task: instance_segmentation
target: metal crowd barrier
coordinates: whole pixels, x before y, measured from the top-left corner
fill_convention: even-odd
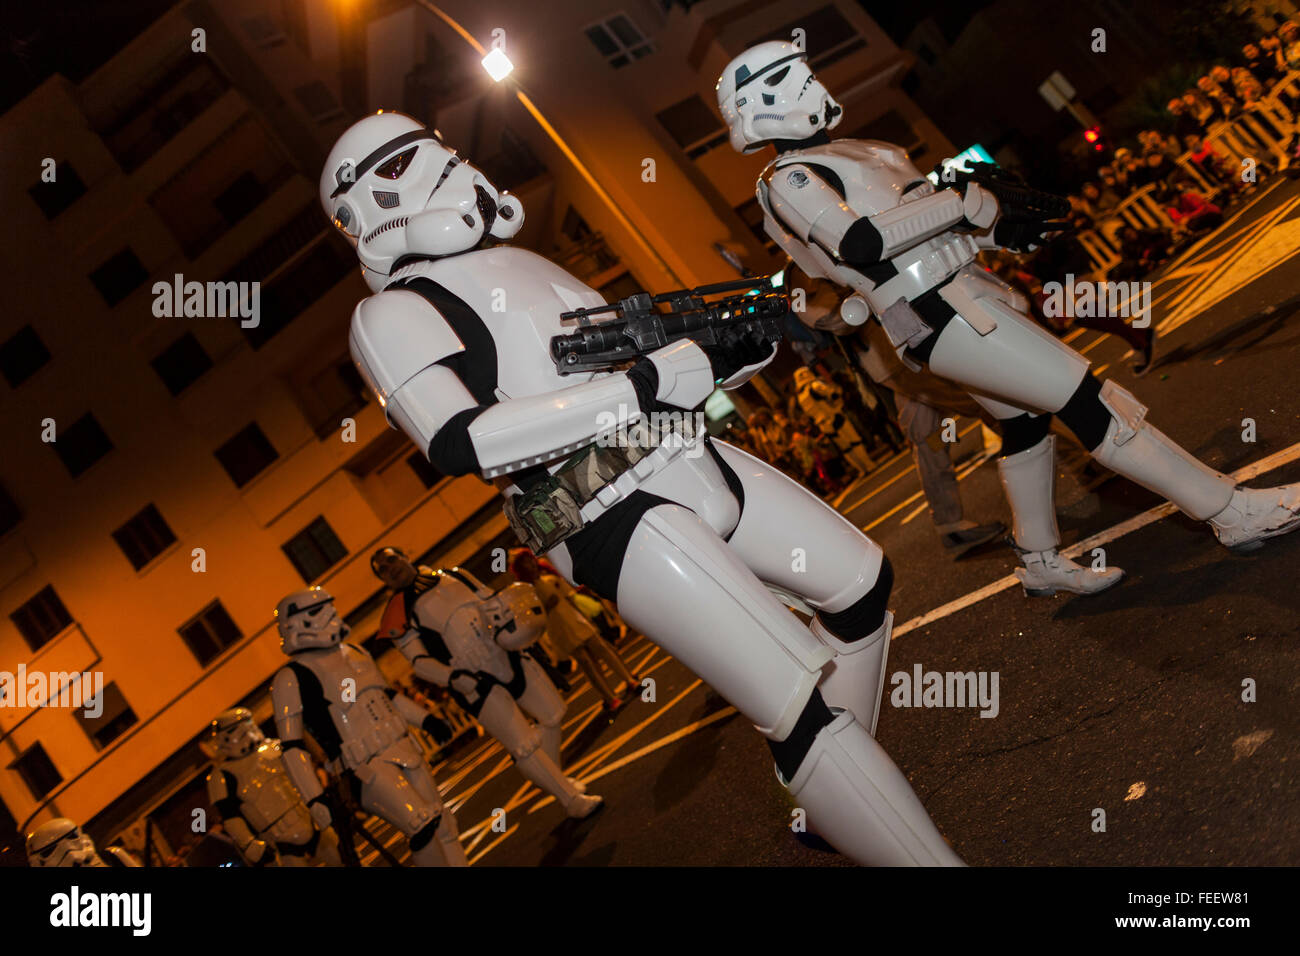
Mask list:
[[[1258,162],[1266,158],[1279,169],[1286,168],[1294,159],[1284,148],[1297,129],[1297,117],[1288,104],[1287,99],[1300,100],[1300,71],[1293,71],[1275,85],[1267,96],[1248,107],[1240,115],[1213,125],[1203,138],[1225,162],[1227,175],[1240,176],[1243,161],[1249,158]],[[1166,210],[1153,196],[1157,184],[1149,184],[1130,194],[1095,228],[1078,232],[1077,237],[1086,250],[1095,269],[1103,274],[1119,263],[1121,257],[1115,237],[1116,226],[1129,225],[1139,229],[1172,229],[1173,223]],[[1206,173],[1192,159],[1190,150],[1174,161],[1211,200],[1227,188],[1224,183]]]

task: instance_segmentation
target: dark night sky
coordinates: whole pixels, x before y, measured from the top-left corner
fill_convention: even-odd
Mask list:
[[[6,111],[52,74],[61,73],[75,82],[81,80],[110,58],[160,15],[175,4],[176,0],[24,0],[6,4],[0,23],[0,112]]]

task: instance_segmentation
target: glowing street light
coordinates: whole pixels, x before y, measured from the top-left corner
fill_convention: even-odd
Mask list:
[[[482,65],[494,81],[499,82],[513,71],[513,64],[502,48],[492,48],[481,60]]]

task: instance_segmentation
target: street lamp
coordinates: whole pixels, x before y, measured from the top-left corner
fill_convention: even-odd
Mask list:
[[[503,50],[499,48],[493,48],[482,58],[481,62],[484,68],[494,81],[500,82],[514,70],[513,64]]]
[[[517,83],[514,93],[519,102],[533,118],[620,224],[626,229],[640,248],[657,264],[676,286],[686,285],[676,272],[650,242],[639,227],[630,219],[617,202],[599,182],[590,170]],[[456,20],[430,0],[416,0],[417,4],[435,15],[459,35],[482,57],[481,63],[494,81],[500,82],[513,71],[513,65],[503,50],[497,47],[487,51],[478,40]]]

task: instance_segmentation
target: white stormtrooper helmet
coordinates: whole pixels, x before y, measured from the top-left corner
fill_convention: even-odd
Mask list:
[[[99,857],[93,842],[75,822],[66,818],[57,818],[37,827],[26,839],[26,852],[30,866],[39,868],[58,867],[101,867],[105,865]]]
[[[322,587],[316,586],[285,596],[278,605],[275,614],[283,652],[290,655],[309,649],[334,647],[348,636],[349,629],[338,616],[332,595]]]
[[[521,582],[508,586],[483,604],[484,616],[499,646],[507,650],[521,650],[533,644],[545,632],[547,617],[540,598],[532,586]]]
[[[524,221],[524,209],[518,198],[497,190],[483,174],[443,145],[439,134],[405,114],[382,111],[354,123],[337,141],[327,159],[320,180],[320,199],[325,213],[356,249],[369,287],[378,292],[386,285],[396,264],[403,258],[446,256],[474,249],[486,237],[506,240],[517,234]]]
[[[822,130],[832,129],[841,121],[842,109],[807,66],[807,54],[786,41],[769,41],[755,45],[731,61],[720,76],[716,87],[719,110],[728,127],[732,146],[739,152],[754,152],[773,140],[803,140]]]
[[[223,712],[212,721],[211,728],[218,755],[223,758],[230,759],[242,757],[252,752],[265,741],[265,737],[258,726],[251,711],[241,706]]]

